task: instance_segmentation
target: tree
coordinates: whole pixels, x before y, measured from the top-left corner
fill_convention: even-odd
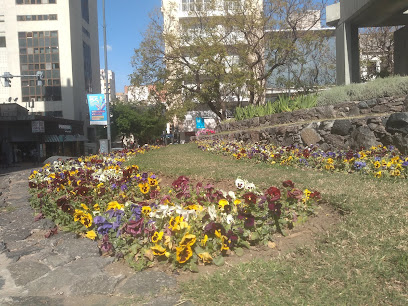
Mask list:
[[[137,106],[132,104],[119,102],[113,105],[111,111],[113,118],[111,123],[112,129],[112,138],[121,137],[123,142],[124,136],[129,137],[132,135],[141,143],[148,143],[160,137],[166,125],[166,120],[164,114],[164,107],[159,104],[151,106]]]
[[[177,6],[163,7],[164,17],[160,14],[153,14],[150,23],[140,47],[136,49],[132,62],[134,69],[132,81],[135,85],[154,84],[162,91],[166,93],[166,101],[171,106],[169,114],[184,114],[176,110],[192,109],[196,104],[205,104],[221,119],[225,118],[225,109],[227,104],[232,101],[240,102],[243,98],[253,104],[263,104],[267,81],[275,70],[293,60],[303,56],[298,41],[311,41],[317,34],[312,30],[320,21],[320,15],[310,11],[322,10],[324,6],[323,2],[319,5],[313,0],[238,0],[220,1],[211,0],[202,2],[196,1],[189,8],[189,18],[177,19]]]
[[[362,71],[366,72],[362,74],[362,79],[366,81],[378,77],[386,77],[394,73],[394,33],[399,27],[391,26],[393,27],[374,27],[361,29],[359,34],[361,54],[361,63]]]

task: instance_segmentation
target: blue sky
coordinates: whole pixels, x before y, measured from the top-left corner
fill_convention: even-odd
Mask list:
[[[132,55],[134,54],[134,49],[138,47],[142,39],[142,34],[146,28],[149,22],[149,13],[152,9],[161,5],[161,0],[105,0],[106,10],[107,40],[108,48],[108,69],[114,71],[116,76],[116,92],[123,92],[125,85],[129,85],[128,75],[132,73],[132,68],[130,63]],[[103,19],[102,0],[98,0],[99,41],[100,55],[100,67],[104,70],[103,28]]]
[[[161,0],[105,0],[106,10],[107,37],[108,51],[108,68],[116,73],[116,92],[124,92],[124,86],[130,83],[128,76],[132,73],[132,68],[130,63],[132,55],[134,54],[134,49],[138,47],[142,39],[142,34],[145,30],[149,22],[149,13],[156,7],[161,7]],[[100,53],[100,68],[104,68],[103,29],[103,13],[102,0],[98,0],[99,39]],[[331,5],[335,0],[328,0]]]

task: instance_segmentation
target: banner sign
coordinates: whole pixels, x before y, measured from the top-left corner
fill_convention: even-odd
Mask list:
[[[107,117],[106,104],[105,95],[103,94],[88,94],[87,97],[89,109],[90,121],[90,125],[107,125]]]
[[[205,128],[204,119],[200,117],[196,117],[196,128],[199,129],[203,129]]]

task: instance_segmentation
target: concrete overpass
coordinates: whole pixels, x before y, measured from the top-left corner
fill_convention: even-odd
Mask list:
[[[404,75],[408,75],[408,0],[340,0],[340,2],[326,7],[326,23],[330,26],[336,26],[336,57],[337,85],[360,82],[360,63],[359,40],[358,32],[359,28],[368,27],[397,26],[405,26],[394,33],[394,41],[395,45],[394,54],[394,70],[396,74]]]

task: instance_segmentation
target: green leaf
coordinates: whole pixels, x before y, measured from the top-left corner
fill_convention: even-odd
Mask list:
[[[236,255],[240,257],[241,256],[243,256],[244,252],[245,251],[241,248],[235,248],[234,251]]]
[[[137,251],[139,251],[141,247],[140,245],[135,243],[136,244],[132,244],[129,249],[130,252],[135,254],[139,252]]]
[[[194,249],[195,253],[198,254],[203,253],[206,251],[202,248],[200,247],[202,246],[196,245]]]
[[[248,241],[240,241],[240,243],[239,244],[244,247],[248,249],[250,248],[250,245]]]
[[[190,271],[193,272],[197,273],[199,272],[198,267],[198,265],[196,263],[192,262],[190,264]]]
[[[259,234],[256,232],[252,232],[250,235],[250,240],[253,241],[259,240]]]
[[[224,265],[225,262],[224,257],[220,256],[217,257],[213,259],[213,263],[217,266],[221,266]]]

